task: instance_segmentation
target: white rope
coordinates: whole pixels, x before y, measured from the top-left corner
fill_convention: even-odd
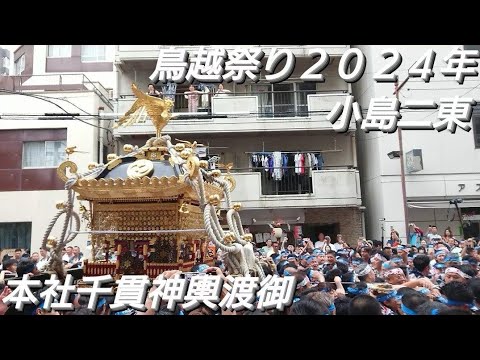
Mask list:
[[[220,223],[219,222],[216,212],[216,210],[215,206],[211,205],[210,206],[210,218],[213,223],[214,230],[218,237],[220,242],[222,242],[226,234],[223,230],[223,229]]]
[[[212,228],[210,214],[210,204],[207,204],[207,206],[205,206],[204,213],[204,221],[207,232],[210,238],[215,244],[217,246],[223,251],[227,253],[233,250],[231,249],[222,243],[218,240],[214,231]]]
[[[246,243],[247,242],[242,239],[241,239],[239,231],[236,224],[235,223],[233,217],[233,215],[235,211],[234,209],[230,209],[227,213],[227,222],[230,229],[233,230],[234,236],[235,234],[236,239],[241,245],[245,245]]]

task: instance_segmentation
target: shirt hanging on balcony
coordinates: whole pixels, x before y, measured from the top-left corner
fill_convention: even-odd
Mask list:
[[[274,167],[273,174],[273,179],[277,181],[283,180],[282,179],[283,172],[282,169],[282,153],[277,151],[273,153],[273,169]]]
[[[295,156],[295,173],[298,174],[303,175],[305,172],[305,158],[303,154],[299,153],[298,152]]]

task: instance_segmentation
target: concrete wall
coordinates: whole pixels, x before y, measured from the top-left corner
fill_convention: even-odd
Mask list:
[[[312,177],[313,189],[312,194],[288,195],[262,195],[261,180],[261,174],[257,172],[253,173],[235,173],[236,188],[232,193],[232,201],[241,202],[246,209],[293,208],[357,206],[361,206],[361,194],[357,185],[359,181],[358,171],[352,170],[326,170],[324,171],[313,171]]]

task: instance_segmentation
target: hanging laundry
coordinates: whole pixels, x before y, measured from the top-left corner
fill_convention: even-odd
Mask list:
[[[273,175],[273,179],[277,181],[283,180],[282,179],[282,174],[283,176],[282,167],[282,153],[277,151],[273,153],[273,168],[274,166]]]

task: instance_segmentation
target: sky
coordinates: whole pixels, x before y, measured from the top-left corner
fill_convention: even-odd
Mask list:
[[[21,45],[0,45],[1,48],[4,48],[10,50],[11,54],[10,63],[10,74],[13,74],[13,55],[14,51]]]

